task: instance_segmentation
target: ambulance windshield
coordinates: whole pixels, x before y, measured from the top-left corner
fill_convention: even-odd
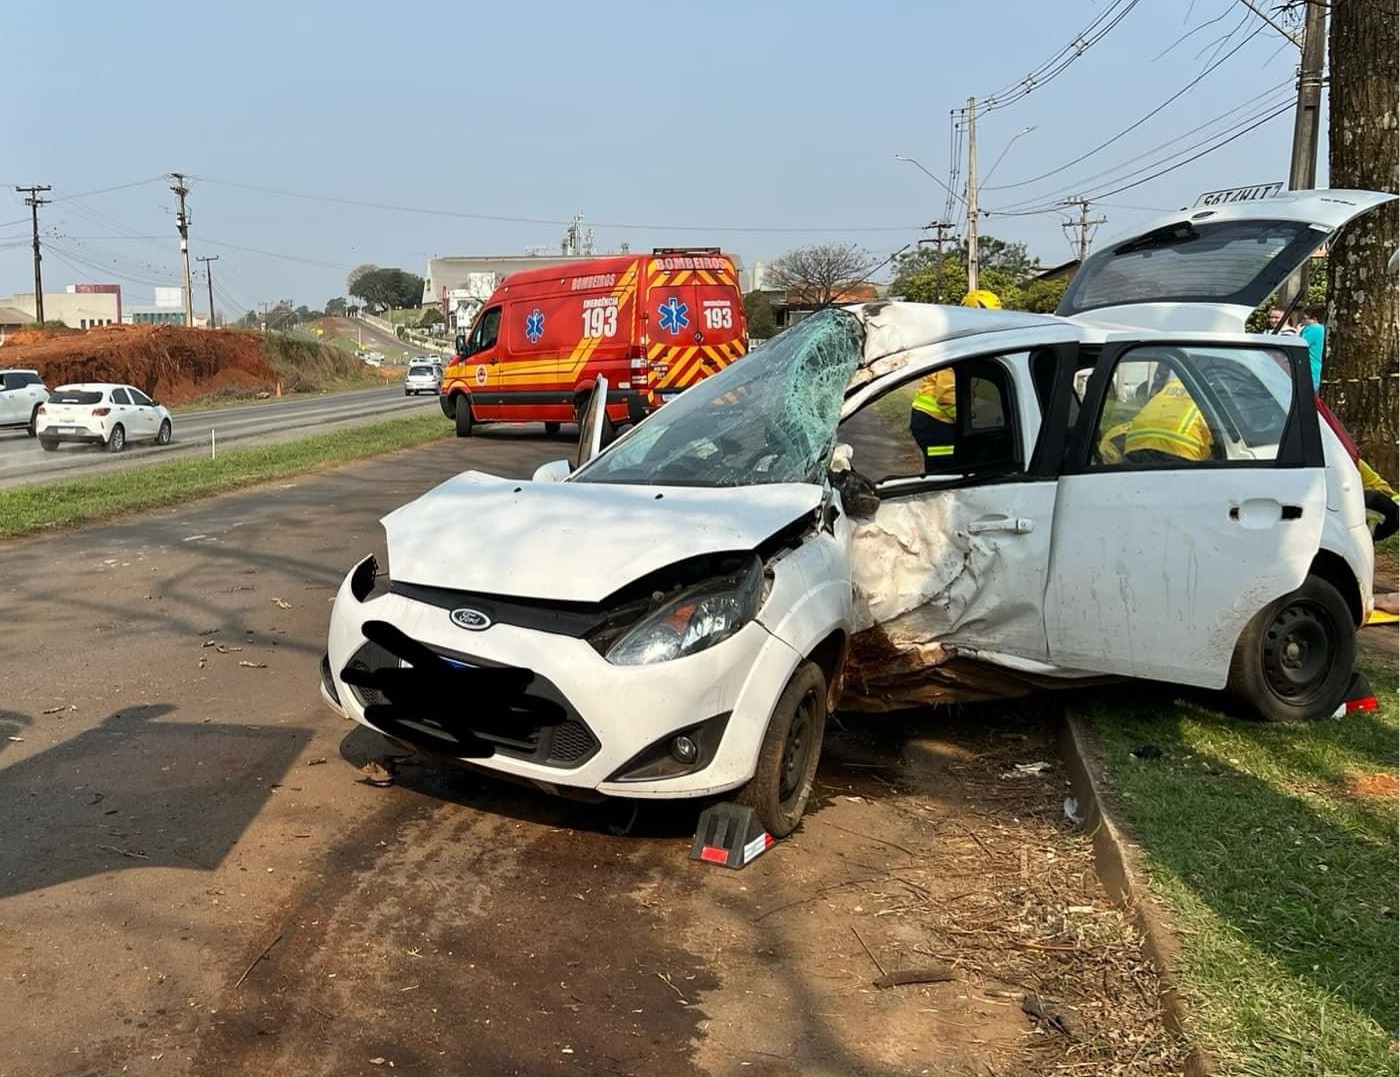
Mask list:
[[[576,472],[568,481],[704,487],[823,482],[845,390],[862,354],[863,329],[849,312],[830,309],[815,313],[720,372],[686,390],[621,441]]]

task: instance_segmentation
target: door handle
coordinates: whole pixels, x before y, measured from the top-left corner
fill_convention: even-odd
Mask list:
[[[1028,518],[1005,517],[985,517],[972,521],[967,526],[968,534],[979,534],[993,532],[1003,532],[1017,534],[1027,534],[1032,532],[1034,528],[1034,522]]]

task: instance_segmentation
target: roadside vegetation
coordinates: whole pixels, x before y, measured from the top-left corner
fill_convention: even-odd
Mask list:
[[[1269,724],[1222,714],[1210,696],[1184,696],[1168,702],[1138,686],[1102,697],[1090,711],[1112,799],[1139,849],[1150,893],[1166,907],[1182,949],[1176,963],[1190,1015],[1189,1038],[1211,1053],[1223,1073],[1270,1076],[1395,1074],[1397,923],[1397,663],[1393,654],[1379,659],[1366,647],[1359,661],[1380,701],[1380,710],[1308,724]],[[1162,750],[1159,758],[1136,758],[1131,753],[1147,745]]]
[[[63,482],[43,483],[0,490],[0,538],[10,538],[87,523],[151,509],[417,445],[449,436],[450,429],[435,412],[325,433],[293,441],[223,451],[215,458],[181,458],[123,472],[120,483],[108,475]]]

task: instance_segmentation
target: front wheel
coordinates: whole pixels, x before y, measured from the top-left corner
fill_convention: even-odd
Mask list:
[[[1232,657],[1228,689],[1268,721],[1299,721],[1331,716],[1344,701],[1355,659],[1355,625],[1346,601],[1328,581],[1310,574],[1300,588],[1268,605],[1245,627]]]
[[[156,444],[162,446],[170,444],[172,434],[172,426],[170,420],[163,420],[159,429],[156,439]]]
[[[107,443],[108,450],[114,453],[122,452],[126,445],[126,437],[124,429],[122,425],[118,424],[113,429]]]
[[[822,745],[827,714],[827,686],[821,670],[813,663],[807,662],[798,667],[776,704],[760,747],[754,778],[734,797],[738,804],[753,808],[766,830],[776,838],[785,837],[797,828],[809,799]]]
[[[473,429],[473,418],[469,398],[464,394],[456,397],[454,414],[455,420],[456,437],[468,437],[472,435]]]

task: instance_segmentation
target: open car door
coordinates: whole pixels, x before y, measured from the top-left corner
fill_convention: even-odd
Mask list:
[[[1221,206],[1188,208],[1150,222],[1144,229],[1103,247],[1084,262],[1068,286],[1056,314],[1093,323],[1186,331],[1241,332],[1249,315],[1338,229],[1375,207],[1395,199],[1395,195],[1367,190],[1294,190],[1272,198]]]

